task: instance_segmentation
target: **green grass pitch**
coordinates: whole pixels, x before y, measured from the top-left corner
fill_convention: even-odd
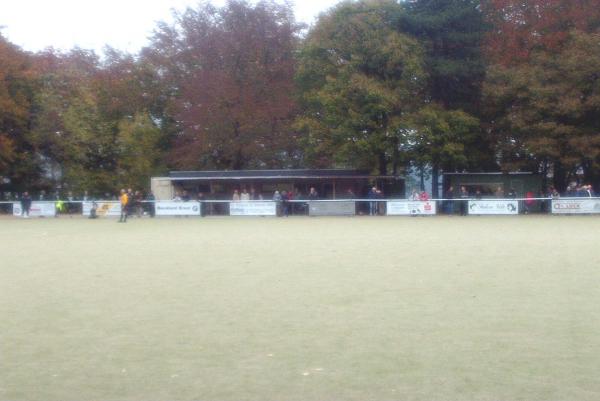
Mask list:
[[[68,401],[73,400],[274,400],[600,400],[600,218],[590,216],[572,217],[533,216],[529,217],[409,218],[213,218],[133,219],[125,225],[112,220],[0,218],[0,400]]]

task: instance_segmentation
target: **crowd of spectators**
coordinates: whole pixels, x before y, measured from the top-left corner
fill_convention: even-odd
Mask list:
[[[94,215],[97,207],[96,200],[121,202],[125,221],[127,217],[148,215],[155,217],[154,195],[150,192],[145,195],[141,190],[123,189],[119,195],[106,193],[102,196],[92,197],[86,190],[78,196],[71,191],[63,193],[56,191],[50,194],[43,190],[34,195],[28,193],[0,192],[0,212],[8,214],[12,209],[11,202],[19,202],[24,216],[28,216],[33,202],[55,202],[57,217],[63,214],[81,214],[83,202],[94,202],[91,215]],[[452,185],[443,192],[444,200],[439,203],[444,214],[458,213],[462,215],[468,214],[467,206],[468,200],[491,199],[514,199],[521,198],[522,212],[527,213],[533,211],[550,212],[550,199],[596,197],[592,185],[572,182],[562,194],[552,186],[540,193],[529,191],[523,194],[518,194],[513,187],[505,191],[501,185],[494,190],[487,188],[485,193],[477,186],[461,186],[457,193]],[[271,197],[266,196],[252,188],[234,189],[229,199],[210,194],[206,195],[202,192],[198,192],[193,195],[183,189],[176,191],[172,201],[202,201],[201,214],[227,214],[226,201],[238,202],[271,200],[277,202],[278,215],[283,216],[308,214],[308,202],[322,199],[315,187],[311,187],[305,196],[299,189],[274,191]],[[341,199],[364,199],[356,205],[358,214],[385,215],[385,196],[380,188],[374,186],[361,196],[357,196],[351,187],[337,197]],[[407,199],[414,201],[430,201],[429,193],[413,188]],[[205,200],[224,201],[204,204]]]

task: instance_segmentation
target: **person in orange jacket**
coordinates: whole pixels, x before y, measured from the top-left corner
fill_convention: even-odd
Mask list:
[[[122,189],[120,193],[120,197],[119,197],[121,208],[121,213],[119,222],[121,222],[125,223],[127,219],[128,210],[129,202],[129,197],[125,189]]]

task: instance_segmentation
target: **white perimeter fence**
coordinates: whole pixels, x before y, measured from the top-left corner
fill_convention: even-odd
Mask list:
[[[600,214],[600,198],[528,198],[506,199],[474,199],[436,199],[425,201],[417,201],[402,199],[366,199],[274,201],[268,200],[244,201],[215,200],[195,201],[149,201],[135,202],[128,207],[128,214],[142,216],[212,216],[216,215],[243,216],[284,216],[295,215],[328,216],[378,215],[397,216],[433,216],[442,214],[483,215],[515,215],[533,213],[545,213],[561,215],[583,214],[587,215]],[[64,214],[90,216],[91,211],[95,206],[97,217],[120,217],[121,207],[119,201],[32,201],[29,217],[56,217]],[[21,202],[0,202],[0,214],[22,216],[23,212]]]

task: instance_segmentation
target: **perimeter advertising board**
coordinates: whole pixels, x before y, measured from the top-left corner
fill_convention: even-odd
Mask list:
[[[276,216],[277,206],[275,202],[268,202],[243,201],[239,202],[230,202],[229,206],[231,216]]]
[[[519,212],[519,202],[510,200],[475,200],[468,202],[469,214],[476,215],[517,215]]]
[[[55,216],[56,211],[54,202],[37,202],[33,201],[31,205],[29,216],[32,217],[51,217]],[[22,216],[22,208],[20,203],[14,201],[13,206],[13,216]]]
[[[98,216],[119,217],[121,213],[121,206],[119,202],[101,201],[103,202],[96,202],[97,208],[96,212]],[[82,214],[85,216],[89,216],[92,208],[93,202],[83,202],[82,207]]]
[[[556,199],[552,201],[552,214],[600,214],[600,199]]]
[[[436,202],[428,201],[410,201],[387,201],[387,215],[391,216],[410,215],[436,215],[437,211]]]
[[[155,212],[157,216],[200,216],[200,203],[191,201],[187,202],[165,201],[155,202]]]
[[[324,201],[321,202],[317,201],[308,202],[309,206],[309,216],[354,216],[356,213],[356,203],[352,201],[328,202]]]

